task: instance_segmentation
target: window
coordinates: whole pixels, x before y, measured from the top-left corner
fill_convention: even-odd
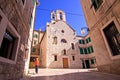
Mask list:
[[[93,47],[91,46],[87,48],[80,48],[80,54],[89,54],[94,52]]]
[[[73,42],[72,44],[71,42],[72,48],[73,49],[75,49],[74,46]]]
[[[35,41],[34,39],[34,45],[38,44],[37,43],[36,39]]]
[[[79,44],[85,44],[84,40],[79,40]]]
[[[85,49],[84,47],[84,54],[88,54],[87,51],[86,47]]]
[[[95,58],[93,58],[90,60],[92,65],[93,64],[95,63]]]
[[[72,56],[72,60],[75,61],[75,56]]]
[[[79,48],[80,50],[80,54],[84,54],[83,48]]]
[[[62,33],[64,33],[64,30],[61,30]]]
[[[38,35],[36,34],[35,33],[33,37],[35,38],[38,38]]]
[[[90,37],[86,39],[86,43],[87,43],[91,42],[91,38]]]
[[[61,12],[60,15],[60,20],[63,20],[63,16]]]
[[[31,50],[32,52],[36,52],[36,48],[32,48]]]
[[[90,52],[93,53],[94,51],[92,46],[88,47],[90,48]]]
[[[23,5],[24,5],[25,1],[26,0],[22,0]]]
[[[53,37],[53,44],[57,44],[57,37]]]
[[[12,59],[13,48],[15,43],[15,37],[12,37],[14,36],[9,33],[11,32],[6,31],[4,35],[4,36],[1,47],[0,48],[0,56],[5,58]]]
[[[14,31],[16,30],[12,28],[14,27],[8,26],[4,34],[4,35],[0,48],[0,57],[6,58],[14,61],[16,56],[19,42],[20,37],[16,31]],[[12,30],[12,34],[11,32]],[[10,31],[10,29],[11,29],[11,30]]]
[[[103,0],[91,0],[92,4],[91,7],[94,7],[95,10],[97,10],[103,2]]]
[[[52,14],[52,19],[55,20],[55,14]]]
[[[63,52],[64,55],[66,55],[66,49],[64,49]]]
[[[89,54],[94,52],[94,50],[92,46],[91,46],[87,48],[87,51]]]
[[[57,55],[54,55],[54,61],[57,61]]]
[[[61,43],[67,43],[67,42],[64,38],[63,40],[62,38]]]
[[[107,40],[109,46],[111,50],[113,56],[120,55],[120,34],[117,29],[113,21],[112,23],[108,25],[104,30],[103,28],[103,31]]]
[[[87,53],[90,54],[91,52],[90,53],[90,48],[88,46],[87,51]]]

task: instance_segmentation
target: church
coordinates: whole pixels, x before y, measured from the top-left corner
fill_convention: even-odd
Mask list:
[[[95,64],[95,58],[93,52],[93,48],[90,41],[86,43],[87,40],[90,39],[89,35],[85,36],[86,37],[78,36],[77,36],[75,31],[66,21],[66,17],[65,13],[61,10],[58,10],[51,12],[51,21],[50,23],[46,23],[46,31],[45,31],[40,39],[40,42],[38,42],[40,46],[39,48],[40,56],[40,66],[43,68],[88,68],[95,67],[94,62]],[[37,32],[36,30],[35,34]],[[84,41],[84,45],[83,43]],[[93,54],[90,54],[91,53]]]

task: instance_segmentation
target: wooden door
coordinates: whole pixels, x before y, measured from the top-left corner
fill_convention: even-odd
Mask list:
[[[69,67],[68,64],[68,58],[63,58],[63,68],[68,68]]]

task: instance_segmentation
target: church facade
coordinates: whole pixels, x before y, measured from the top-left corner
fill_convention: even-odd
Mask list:
[[[64,12],[60,10],[56,10],[54,13],[54,10],[51,14],[51,22],[46,24],[46,30],[40,42],[40,48],[41,52],[40,50],[41,54],[40,52],[41,60],[41,65],[42,67],[51,68],[90,68],[91,64],[91,60],[90,60],[93,56],[94,58],[94,54],[90,55],[92,54],[81,54],[81,50],[83,52],[85,52],[85,51],[82,49],[86,47],[88,46],[82,46],[87,44],[80,45],[79,40],[84,39],[85,39],[85,37],[77,36],[75,31],[71,26],[67,24],[66,20],[66,16]],[[85,60],[89,61],[88,62],[87,64]],[[86,53],[87,52],[87,48],[86,48]],[[85,65],[88,64],[90,65]],[[93,67],[95,67],[94,65]]]

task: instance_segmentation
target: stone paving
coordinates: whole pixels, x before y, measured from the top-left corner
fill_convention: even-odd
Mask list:
[[[118,75],[103,73],[97,72],[97,69],[39,69],[39,73],[37,74],[35,74],[34,69],[30,69],[29,74],[29,78],[25,78],[21,80],[120,80],[120,75]]]

